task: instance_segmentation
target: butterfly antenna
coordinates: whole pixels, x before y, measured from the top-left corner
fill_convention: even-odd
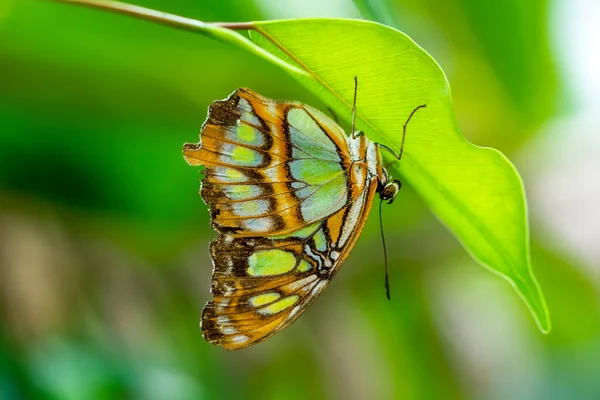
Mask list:
[[[402,159],[403,150],[405,142],[406,132],[407,126],[410,121],[415,113],[420,109],[427,106],[424,104],[416,107],[411,113],[407,119],[403,126],[403,131],[401,143],[400,150],[398,154],[394,153],[394,151],[387,146],[379,143],[374,143],[378,147],[384,149],[393,155],[398,161]]]
[[[398,159],[399,161],[402,157],[405,140],[407,126],[413,116],[419,109],[424,108],[427,106],[424,104],[416,107],[411,113],[407,119],[403,126],[403,132],[400,150],[399,152]]]
[[[351,131],[352,133],[352,138],[355,139],[356,138],[355,133],[355,121],[356,111],[357,93],[358,83],[357,76],[354,76],[355,85],[354,90],[354,95],[352,111],[352,127]]]
[[[385,270],[385,282],[384,284],[386,292],[386,296],[389,301],[391,299],[390,294],[389,276],[388,271],[388,263],[386,246],[383,227],[382,212],[382,206],[383,200],[380,200],[379,207],[379,211],[380,229],[383,247],[384,256]]]

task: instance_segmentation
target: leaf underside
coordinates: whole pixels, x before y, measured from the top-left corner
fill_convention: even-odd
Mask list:
[[[350,121],[353,92],[353,77],[357,75],[359,82],[357,129],[364,131],[370,139],[399,149],[403,123],[414,108],[424,103],[428,106],[418,112],[411,121],[401,164],[395,162],[389,168],[414,188],[436,215],[455,235],[476,261],[508,280],[528,306],[542,332],[550,331],[550,319],[543,295],[531,269],[526,202],[522,182],[513,165],[497,150],[476,146],[466,141],[457,128],[453,113],[449,84],[441,68],[430,56],[403,33],[383,25],[366,21],[334,19],[309,19],[260,22],[253,23],[256,30],[250,32],[251,40],[286,64],[294,68],[284,68],[302,84],[318,96],[346,121]]]

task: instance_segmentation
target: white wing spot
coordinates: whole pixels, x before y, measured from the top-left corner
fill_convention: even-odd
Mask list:
[[[315,296],[319,294],[323,288],[327,283],[326,279],[316,284],[314,288],[313,288],[311,292],[311,296]]]
[[[269,217],[263,217],[259,218],[246,219],[242,223],[244,229],[251,231],[265,232],[271,230],[273,225],[273,220]]]
[[[237,344],[242,343],[248,341],[248,336],[244,335],[237,335],[231,338],[231,340],[232,342]]]
[[[226,326],[221,329],[222,334],[227,335],[231,335],[236,333],[237,331],[236,329],[230,326]]]
[[[294,292],[299,289],[313,282],[318,277],[315,275],[310,275],[307,277],[291,283],[288,285],[286,285],[286,287],[290,292]]]
[[[291,319],[300,311],[301,307],[302,306],[298,306],[294,307],[292,311],[291,311],[289,315],[289,319]]]

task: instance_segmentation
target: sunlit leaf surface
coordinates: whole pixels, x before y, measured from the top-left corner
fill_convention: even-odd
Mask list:
[[[404,122],[415,106],[426,104],[427,108],[419,111],[409,124],[403,160],[392,164],[393,171],[416,190],[434,212],[452,231],[476,260],[509,281],[526,302],[543,332],[549,332],[550,321],[542,294],[532,272],[529,257],[527,210],[521,180],[511,163],[496,150],[474,146],[462,137],[454,120],[449,86],[441,69],[431,57],[402,32],[372,22],[325,19],[263,22],[256,24],[259,35],[252,31],[251,37],[256,43],[309,74],[296,74],[297,78],[347,120],[349,120],[353,93],[353,76],[359,77],[357,126],[372,139],[399,150]]]

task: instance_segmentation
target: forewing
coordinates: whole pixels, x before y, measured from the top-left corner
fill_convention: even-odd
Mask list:
[[[260,342],[280,331],[298,318],[322,291],[336,273],[357,239],[367,218],[376,188],[377,181],[372,179],[358,197],[346,204],[334,214],[290,235],[272,238],[258,238],[238,237],[222,234],[211,243],[211,254],[214,265],[212,287],[213,300],[205,306],[202,316],[202,329],[205,339],[228,349],[240,349]]]
[[[348,201],[348,170],[351,162],[348,158],[348,148],[342,129],[317,109],[295,102],[277,102],[263,97],[248,89],[238,89],[224,101],[214,102],[209,109],[209,117],[203,126],[199,144],[185,144],[184,156],[191,165],[204,165],[201,195],[210,207],[212,226],[219,232],[236,236],[269,236],[286,234],[331,215],[341,209]]]

